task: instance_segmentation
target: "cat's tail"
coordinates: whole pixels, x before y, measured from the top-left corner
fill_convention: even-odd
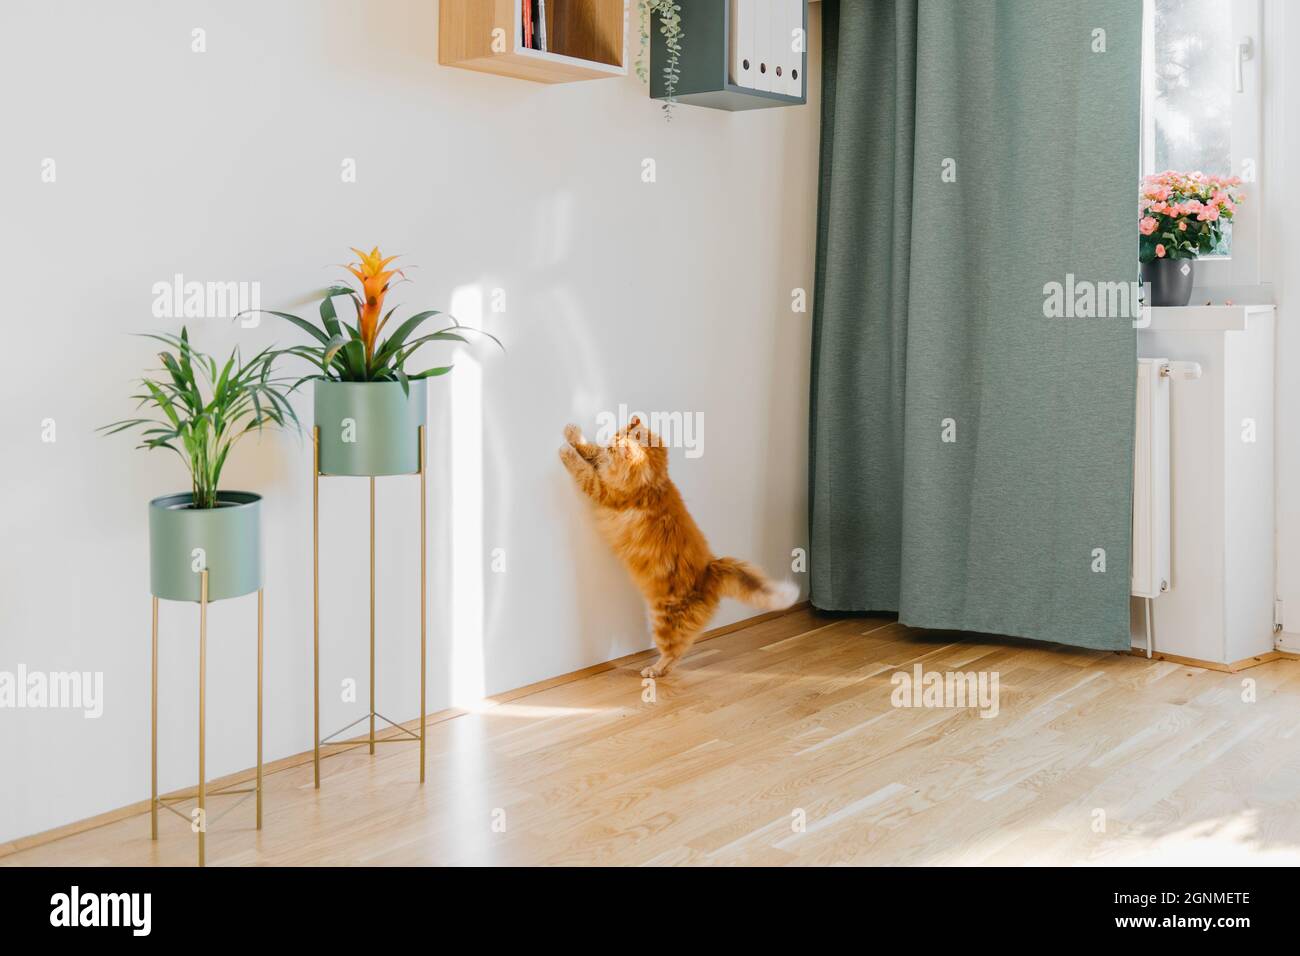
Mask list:
[[[712,559],[707,570],[706,587],[720,597],[731,597],[765,610],[778,610],[790,607],[798,598],[798,586],[790,581],[774,582],[767,578],[760,569],[751,563],[728,557]]]

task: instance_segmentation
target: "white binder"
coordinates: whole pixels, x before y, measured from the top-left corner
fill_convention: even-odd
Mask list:
[[[730,40],[731,52],[731,63],[730,74],[731,80],[735,85],[752,89],[756,87],[757,67],[754,42],[755,34],[755,5],[758,0],[731,0],[732,27]]]
[[[783,0],[788,10],[787,44],[790,49],[789,64],[785,92],[791,96],[802,97],[804,89],[804,52],[807,48],[807,38],[804,32],[804,22],[805,0]],[[799,50],[794,50],[797,33]]]
[[[774,68],[773,57],[773,8],[779,0],[754,0],[754,48],[756,69],[754,89],[769,91],[773,89]]]
[[[770,52],[772,62],[770,66],[770,87],[773,92],[787,93],[789,88],[791,62],[793,58],[792,47],[791,26],[789,20],[791,6],[789,0],[768,0],[772,9],[770,29],[772,38]]]

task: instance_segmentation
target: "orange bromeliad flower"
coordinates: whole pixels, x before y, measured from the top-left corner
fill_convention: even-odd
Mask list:
[[[377,246],[368,254],[354,247],[352,251],[358,255],[360,262],[346,267],[362,284],[364,302],[359,310],[358,327],[364,346],[367,362],[372,357],[377,336],[383,325],[380,316],[384,299],[392,276],[401,274],[400,270],[386,270],[386,266],[399,256],[383,257]]]

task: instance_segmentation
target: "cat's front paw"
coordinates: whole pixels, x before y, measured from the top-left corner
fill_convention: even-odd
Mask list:
[[[564,436],[567,442],[571,445],[585,444],[585,438],[580,427],[575,424],[570,423],[565,425],[564,432]]]
[[[561,460],[570,471],[576,471],[584,466],[588,464],[575,449],[572,445],[567,444],[562,446],[558,449],[558,453]]]

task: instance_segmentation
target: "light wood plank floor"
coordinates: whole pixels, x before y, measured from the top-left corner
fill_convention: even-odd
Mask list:
[[[802,611],[702,643],[674,674],[658,683],[656,703],[645,702],[636,663],[431,726],[427,784],[416,784],[417,751],[400,745],[348,752],[324,761],[322,790],[312,789],[311,763],[268,776],[264,831],[256,833],[249,802],[218,823],[208,837],[209,864],[1011,864],[1300,863],[1300,663],[1282,660],[1233,675],[1164,662],[1008,640],[913,631],[882,619],[830,618]],[[1,864],[191,865],[196,845],[184,822],[163,813],[159,843],[150,842],[147,813],[9,856]],[[892,707],[891,673],[919,662],[928,671],[997,671],[1000,679],[1000,713],[986,720],[974,710]]]

